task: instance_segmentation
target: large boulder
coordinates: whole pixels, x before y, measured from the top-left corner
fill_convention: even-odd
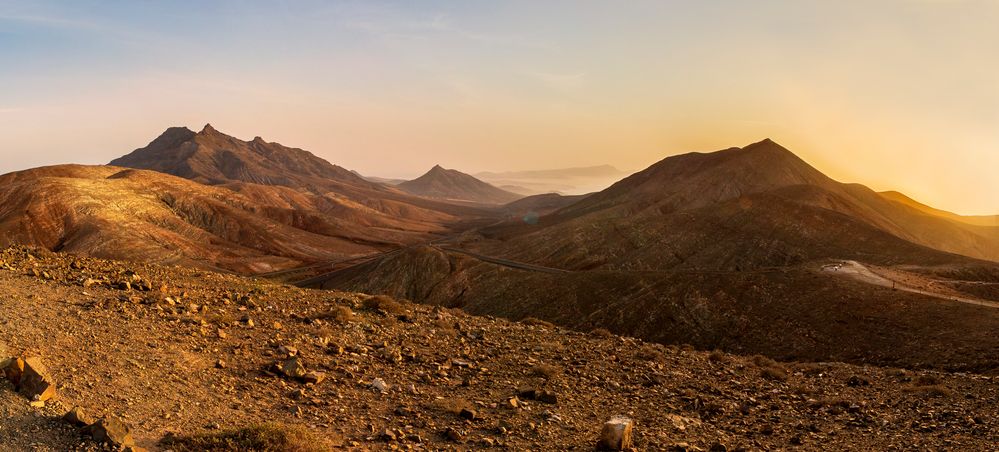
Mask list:
[[[24,369],[20,379],[19,392],[24,395],[30,400],[39,401],[45,401],[51,399],[55,394],[55,385],[48,371],[42,363],[40,358],[36,357],[32,357],[24,360]]]

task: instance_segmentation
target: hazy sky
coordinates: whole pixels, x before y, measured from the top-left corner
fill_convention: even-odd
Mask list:
[[[515,1],[392,2],[272,1],[0,1],[0,172],[62,162],[102,163],[146,144],[168,126],[184,125],[198,130],[205,122],[245,140],[257,136],[306,149],[343,166],[376,176],[415,176],[436,163],[467,171],[551,168],[609,163],[633,171],[676,153],[740,146],[770,136],[838,180],[863,183],[877,189],[897,189],[936,206],[964,213],[999,213],[999,1],[924,0],[844,1]]]

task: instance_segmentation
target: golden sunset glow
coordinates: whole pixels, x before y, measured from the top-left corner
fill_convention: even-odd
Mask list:
[[[169,125],[200,128],[205,122],[246,141],[256,136],[305,149],[342,166],[375,176],[412,178],[437,163],[468,172],[555,168],[607,164],[633,172],[674,153],[716,150],[772,138],[833,177],[883,190],[899,190],[931,205],[967,214],[999,213],[999,58],[999,3],[986,1],[886,0],[873,2],[629,2],[626,7],[598,2],[381,3],[355,2],[273,5],[265,3],[118,5],[114,8],[65,2],[0,2],[0,46],[6,69],[0,72],[0,173],[61,162],[102,163],[146,143]]]

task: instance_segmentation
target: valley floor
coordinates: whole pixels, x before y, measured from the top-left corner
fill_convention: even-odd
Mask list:
[[[56,418],[77,404],[97,417],[115,416],[130,424],[140,445],[157,450],[163,436],[213,432],[271,421],[304,427],[337,448],[364,450],[412,449],[417,450],[592,450],[604,421],[616,414],[634,418],[637,450],[741,450],[991,450],[999,441],[999,386],[993,376],[908,370],[829,363],[776,363],[765,358],[702,352],[603,334],[570,332],[538,321],[517,323],[360,294],[299,289],[259,280],[192,270],[69,257],[24,249],[10,249],[0,255],[0,353],[42,357],[58,386],[58,396],[43,408],[32,408],[6,385],[0,387],[0,450],[61,450],[93,447]],[[307,370],[325,372],[326,380],[310,385],[277,375],[271,367],[291,353],[297,353]],[[387,384],[383,391],[375,388],[377,379]]]

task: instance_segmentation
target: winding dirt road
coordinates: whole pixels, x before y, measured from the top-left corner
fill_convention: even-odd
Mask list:
[[[850,260],[836,264],[823,266],[821,270],[845,276],[870,284],[885,287],[889,287],[899,290],[933,297],[941,299],[959,302],[969,304],[994,308],[999,308],[999,302],[978,299],[927,291],[907,286],[892,280],[876,274],[864,265],[856,261]]]

